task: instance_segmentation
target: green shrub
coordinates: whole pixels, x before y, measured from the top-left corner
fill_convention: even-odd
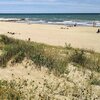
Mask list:
[[[59,61],[59,59],[55,61],[55,73],[56,75],[60,75],[65,73],[67,68],[68,62],[64,59],[62,60],[61,58]]]
[[[98,53],[93,52],[85,50],[79,49],[75,49],[71,47],[72,46],[66,44],[66,48],[60,47],[56,47],[43,44],[32,42],[25,41],[9,38],[7,36],[1,35],[0,42],[2,42],[3,46],[2,51],[2,55],[0,55],[0,66],[6,67],[6,66],[8,62],[9,61],[13,59],[14,62],[17,63],[21,62],[24,58],[25,57],[26,57],[32,60],[36,65],[41,67],[42,66],[48,67],[50,69],[56,70],[56,71],[61,73],[64,72],[65,67],[66,69],[67,64],[73,62],[74,64],[78,64],[80,66],[88,69],[93,70],[100,72],[100,54]]]
[[[21,100],[21,93],[20,95],[21,92],[15,88],[15,84],[16,85],[13,81],[9,82],[8,82],[4,80],[0,80],[0,100]]]
[[[21,51],[16,55],[15,56],[13,62],[16,63],[21,63],[25,56],[24,52],[21,52]]]
[[[1,60],[0,66],[4,66],[2,67],[6,66],[8,61],[13,60],[13,63],[19,63],[19,62],[21,63],[24,58],[25,57],[26,57],[32,60],[36,65],[40,67],[43,66],[44,66],[50,69],[51,70],[55,70],[55,72],[63,73],[66,66],[67,65],[66,60],[64,61],[61,60],[59,56],[58,58],[59,53],[58,55],[59,52],[56,53],[56,48],[53,47],[53,49],[51,49],[52,47],[44,45],[45,44],[39,44],[34,42],[30,42],[19,40],[12,39],[5,36],[1,36],[2,40],[1,38],[2,41],[5,45],[3,49],[3,54],[4,55],[0,56],[0,62]]]
[[[5,44],[9,44],[13,43],[14,39],[10,38],[6,37],[8,36],[2,35],[0,37],[1,37],[0,40],[0,42],[3,42]]]
[[[95,77],[91,82],[92,85],[99,85],[100,87],[100,80],[97,80]]]
[[[75,50],[71,56],[70,56],[69,60],[74,63],[78,64],[82,66],[84,66],[87,59],[85,54],[83,50],[81,51]]]

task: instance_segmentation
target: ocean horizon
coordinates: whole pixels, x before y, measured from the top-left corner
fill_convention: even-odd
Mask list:
[[[97,23],[96,24],[96,26],[100,26],[100,13],[0,13],[0,21],[14,21],[23,23],[38,24],[49,24],[64,25],[70,25],[77,24],[79,26],[93,26],[93,22]]]

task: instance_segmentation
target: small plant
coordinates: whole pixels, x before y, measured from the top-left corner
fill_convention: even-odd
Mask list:
[[[15,83],[11,81],[12,82],[8,82],[4,80],[0,80],[0,100],[21,100],[21,93],[20,95],[21,92],[15,88],[16,83],[15,85]]]
[[[24,52],[19,51],[21,52],[17,53],[17,55],[15,55],[13,62],[16,63],[21,63],[25,56]]]
[[[2,35],[0,37],[1,37],[0,40],[0,42],[3,42],[5,44],[9,44],[13,43],[14,39],[10,38],[6,37],[8,36]]]
[[[93,79],[92,79],[91,83],[92,85],[96,85],[100,86],[100,80],[99,80],[95,78]]]
[[[85,54],[83,50],[81,51],[79,51],[75,50],[69,59],[71,62],[78,64],[82,66],[84,66],[87,59]]]
[[[69,44],[65,43],[65,48],[70,50],[71,48],[72,50],[71,44]]]

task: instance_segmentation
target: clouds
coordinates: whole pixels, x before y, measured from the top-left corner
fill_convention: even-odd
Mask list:
[[[33,12],[38,13],[43,12],[43,13],[47,12],[47,13],[51,12],[50,13],[52,12],[61,13],[68,13],[75,12],[73,13],[82,12],[96,12],[100,13],[100,9],[99,4],[100,4],[100,0],[0,0],[0,12],[24,12],[28,13],[26,12],[35,13]]]
[[[71,4],[69,5],[73,4],[71,5],[78,5],[76,6],[83,5],[99,5],[100,4],[100,0],[0,0],[0,4],[6,4],[4,5],[9,4],[14,4],[19,5],[23,4],[21,5],[26,4],[31,4],[29,5],[34,4],[41,4],[39,5],[46,4],[50,4],[51,6],[51,4],[55,5],[59,4],[57,5],[66,5]]]

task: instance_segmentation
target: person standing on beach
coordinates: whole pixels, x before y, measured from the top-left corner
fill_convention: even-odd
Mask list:
[[[94,20],[93,25],[94,28],[96,26],[96,22]]]

